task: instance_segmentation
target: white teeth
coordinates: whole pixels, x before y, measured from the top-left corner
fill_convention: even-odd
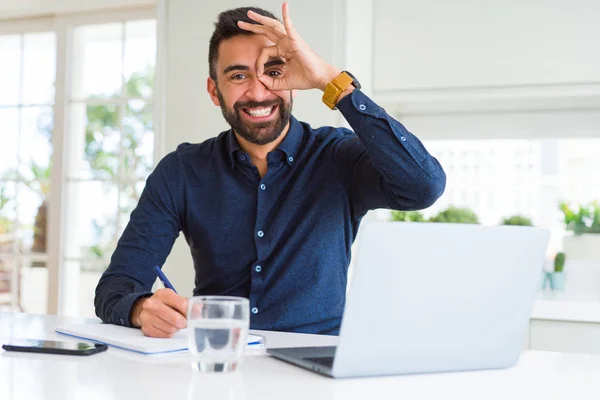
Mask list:
[[[248,113],[249,114],[254,117],[264,117],[270,115],[271,111],[272,111],[273,107],[269,107],[270,108],[245,109]]]

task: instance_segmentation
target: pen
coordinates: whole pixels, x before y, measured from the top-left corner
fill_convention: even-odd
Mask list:
[[[159,279],[161,281],[165,288],[168,288],[172,290],[176,293],[178,293],[177,292],[171,283],[170,283],[165,274],[164,274],[159,266],[156,266],[153,268]]]

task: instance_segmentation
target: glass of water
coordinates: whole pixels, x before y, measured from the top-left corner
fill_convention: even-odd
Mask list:
[[[187,325],[189,348],[193,358],[192,365],[201,372],[225,372],[236,371],[242,363],[247,342],[249,326],[249,300],[245,298],[228,296],[198,296],[190,299],[188,305]]]

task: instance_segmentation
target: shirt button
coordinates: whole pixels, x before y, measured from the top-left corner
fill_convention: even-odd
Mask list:
[[[365,104],[360,104],[358,108],[362,111],[365,111],[367,107],[366,106]]]
[[[264,191],[265,189],[266,191],[266,185],[265,184],[261,184],[260,187],[260,189]]]
[[[264,232],[261,230],[260,229],[257,233],[258,236],[262,238],[264,236]]]
[[[255,271],[259,273],[262,271],[262,267],[259,265],[258,264],[255,268]]]
[[[294,158],[290,156],[288,159],[288,160],[290,163],[294,161]]]
[[[257,307],[253,307],[251,311],[253,314],[257,314],[258,312],[259,311]]]
[[[401,141],[405,142],[407,140],[406,137],[402,136],[400,138]]]
[[[247,158],[243,155],[240,155],[239,159],[242,161],[245,161],[246,159]]]

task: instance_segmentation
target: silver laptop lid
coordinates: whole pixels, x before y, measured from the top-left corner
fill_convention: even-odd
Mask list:
[[[465,370],[509,367],[516,363],[525,343],[528,324],[549,238],[549,231],[539,228],[506,226],[492,227],[460,224],[371,222],[363,225],[354,273],[341,326],[340,339],[333,368],[333,376],[341,377]]]

